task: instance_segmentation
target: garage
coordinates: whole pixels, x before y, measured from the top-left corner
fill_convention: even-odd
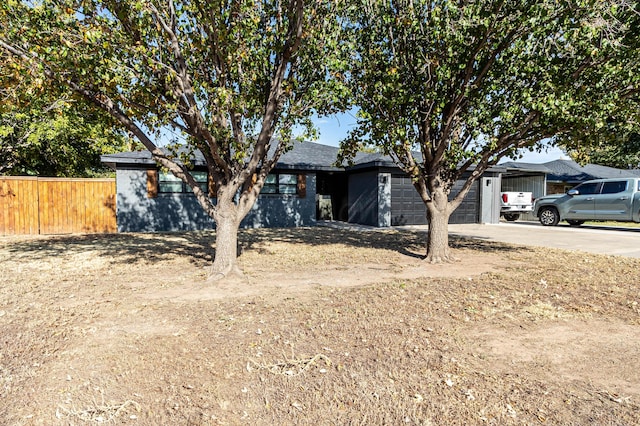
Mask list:
[[[414,225],[422,225],[427,224],[426,213],[426,208],[421,198],[411,182],[411,180],[408,176],[396,175],[392,175],[391,182],[391,226]]]
[[[426,213],[426,208],[422,200],[412,184],[409,177],[401,175],[392,175],[391,182],[391,226],[414,225],[422,225],[427,224]],[[461,204],[451,216],[449,222],[450,224],[478,223],[479,213],[479,185],[476,181],[472,186],[469,192]],[[452,193],[457,193],[465,181],[460,180],[454,186]]]
[[[479,187],[479,182],[475,181],[472,185],[467,195],[458,208],[453,213],[450,217],[449,222],[451,224],[460,224],[479,223],[479,208],[480,204]],[[452,190],[453,194],[457,193],[462,187],[464,181],[461,180],[457,181]]]

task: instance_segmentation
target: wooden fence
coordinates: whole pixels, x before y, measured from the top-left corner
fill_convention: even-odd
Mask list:
[[[38,178],[34,177],[12,177],[0,176],[0,235],[19,234],[103,233],[116,232],[116,194],[115,179]]]

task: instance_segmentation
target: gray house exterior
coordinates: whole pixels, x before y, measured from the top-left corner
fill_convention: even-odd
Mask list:
[[[359,154],[351,165],[342,168],[335,165],[339,148],[310,142],[297,143],[292,150],[282,155],[273,172],[273,178],[286,183],[284,192],[265,193],[264,188],[250,212],[240,225],[244,227],[286,227],[313,226],[320,220],[336,220],[379,227],[427,224],[426,208],[408,177],[387,157],[380,154]],[[148,151],[140,151],[106,155],[101,156],[101,161],[116,170],[116,215],[119,232],[146,232],[198,230],[215,228],[215,223],[202,209],[193,195],[178,181],[162,182],[162,176]],[[476,182],[462,204],[451,217],[450,223],[497,223],[500,217],[498,201],[501,175],[507,170],[502,167],[495,167],[486,172],[481,180]],[[206,167],[201,154],[197,153],[193,161],[194,171],[204,175],[203,185],[206,185]],[[172,189],[163,191],[163,186]]]
[[[157,174],[159,170],[148,151],[140,151],[106,155],[101,156],[101,161],[116,170],[116,215],[119,232],[145,232],[198,230],[215,228],[215,222],[205,213],[193,194],[187,191],[176,193],[164,193],[158,190]],[[241,223],[241,227],[284,227],[311,226],[316,223],[316,174],[340,169],[334,167],[321,155],[314,157],[304,155],[304,147],[297,152],[284,154],[273,172],[297,177],[298,182],[304,182],[304,190],[289,194],[260,194],[253,208]],[[194,162],[194,171],[206,171],[204,160],[201,155],[196,155]],[[322,154],[322,148],[315,147],[314,154]],[[299,156],[307,157],[303,161]],[[308,161],[311,157],[315,162]]]
[[[370,154],[356,157],[354,165],[348,168],[349,222],[382,227],[388,226],[427,225],[426,207],[413,185],[410,178],[395,165],[390,157],[379,154]],[[475,182],[462,203],[450,217],[449,223],[459,224],[466,223],[497,223],[499,219],[499,207],[490,209],[488,214],[484,206],[488,205],[495,206],[498,200],[500,175],[507,170],[500,167],[494,167],[485,172],[481,180]],[[464,178],[455,184],[452,193],[457,193],[464,183]],[[496,182],[495,185],[482,188],[480,181]]]
[[[215,228],[215,223],[205,212],[192,194],[160,194],[152,197],[147,194],[148,176],[146,169],[124,168],[116,171],[116,218],[119,232],[185,231]],[[290,227],[314,225],[316,212],[315,199],[315,174],[308,174],[306,180],[306,196],[290,195],[260,195],[256,203],[240,225],[243,227]]]

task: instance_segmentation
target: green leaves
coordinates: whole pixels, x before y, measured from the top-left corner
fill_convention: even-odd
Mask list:
[[[61,100],[48,103],[42,99],[0,114],[0,174],[13,175],[61,176],[70,177],[85,177],[99,175],[106,172],[100,161],[100,155],[129,149],[130,140],[115,129],[109,117],[85,109],[72,102]]]
[[[583,0],[571,3],[546,1],[474,1],[461,4],[443,0],[403,2],[366,1],[353,9],[350,18],[356,53],[350,80],[356,103],[362,110],[359,128],[345,144],[371,143],[392,154],[403,169],[417,162],[430,172],[425,181],[439,174],[439,170],[458,170],[446,176],[454,180],[473,164],[480,171],[522,147],[529,147],[544,139],[573,140],[580,131],[586,137],[600,132],[610,120],[627,120],[626,126],[638,126],[639,50],[637,36],[639,15],[637,4],[623,1],[605,4],[594,0]],[[406,150],[409,145],[423,155],[414,155]]]
[[[70,88],[78,98],[88,100],[111,114],[132,133],[138,135],[148,149],[154,150],[155,144],[150,136],[162,127],[170,127],[184,132],[184,141],[214,154],[209,160],[214,169],[227,174],[236,169],[252,154],[258,143],[264,146],[275,133],[288,138],[277,143],[290,144],[290,128],[306,127],[312,114],[333,113],[347,104],[348,89],[336,75],[347,70],[345,58],[349,51],[342,39],[334,2],[203,0],[183,0],[158,3],[148,0],[91,0],[78,3],[74,0],[41,0],[37,2],[11,0],[2,5],[0,19],[8,24],[0,30],[0,39],[6,43],[1,51],[14,71],[11,76],[13,80],[28,81],[33,90],[53,92],[57,86]],[[44,87],[43,82],[52,82],[54,87]],[[12,84],[6,83],[8,93]]]

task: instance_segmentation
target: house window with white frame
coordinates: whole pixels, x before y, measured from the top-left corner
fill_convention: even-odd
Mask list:
[[[297,174],[281,173],[272,173],[266,176],[264,185],[260,194],[278,194],[293,195],[298,194],[298,178]]]
[[[169,172],[160,171],[158,175],[158,193],[191,193],[193,192],[192,188],[185,183],[180,179]],[[206,171],[190,171],[191,174],[203,191],[208,192],[208,175]]]

